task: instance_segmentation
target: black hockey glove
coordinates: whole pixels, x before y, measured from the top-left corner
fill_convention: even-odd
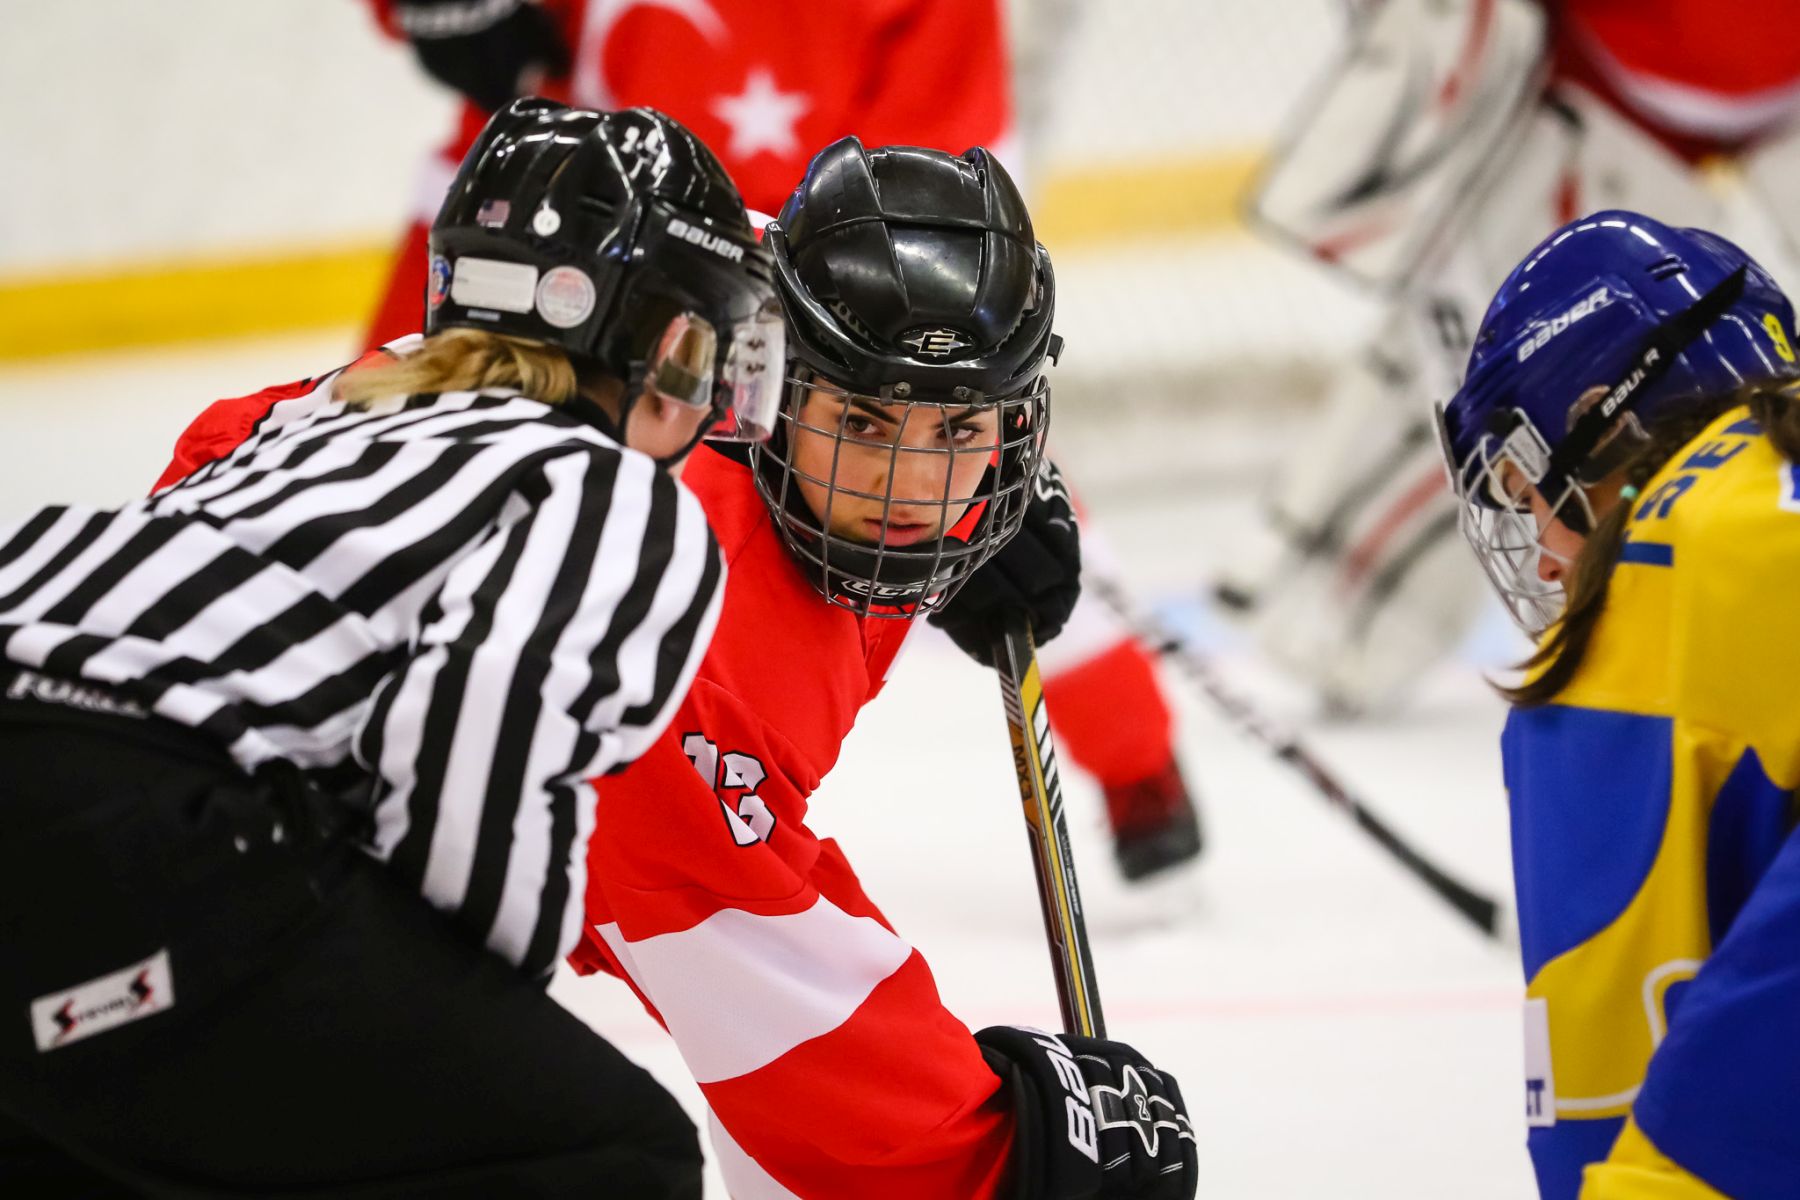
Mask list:
[[[1079,536],[1072,500],[1057,468],[1045,459],[1018,533],[976,570],[945,607],[927,618],[945,631],[962,650],[984,666],[993,666],[992,643],[1011,613],[1023,612],[1030,617],[1035,640],[1040,646],[1060,633],[1080,594],[1080,555]]]
[[[513,99],[533,88],[544,74],[560,74],[568,69],[569,55],[549,14],[530,0],[399,0],[392,9],[397,23],[408,37],[422,66],[437,80],[453,88],[486,112],[496,112]]]
[[[1120,1042],[997,1025],[974,1035],[990,1067],[1010,1085],[1018,1127],[1013,1155],[1016,1200],[1191,1200],[1197,1189],[1197,1148],[1181,1092],[1173,1075],[1153,1069],[1139,1053]]]

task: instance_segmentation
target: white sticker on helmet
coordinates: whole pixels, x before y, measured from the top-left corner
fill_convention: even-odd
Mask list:
[[[532,311],[538,280],[537,268],[528,265],[464,256],[456,260],[450,291],[451,300],[466,307],[492,309],[515,314]]]
[[[593,313],[596,301],[596,288],[589,276],[577,268],[565,265],[556,267],[545,273],[536,290],[536,307],[543,319],[552,326],[565,329],[580,325]]]

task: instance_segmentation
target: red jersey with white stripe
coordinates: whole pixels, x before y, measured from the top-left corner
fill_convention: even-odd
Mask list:
[[[1739,150],[1800,114],[1800,15],[1790,0],[1562,0],[1549,5],[1557,22],[1556,69],[1558,76],[1592,87],[1668,145],[1689,158]]]
[[[681,481],[698,495],[729,566],[721,622],[691,690],[660,739],[623,773],[598,780],[598,818],[589,845],[588,928],[570,962],[581,972],[605,971],[624,978],[673,1036],[714,1113],[713,1145],[735,1200],[829,1197],[991,1197],[1001,1191],[1014,1127],[999,1080],[987,1066],[967,1028],[944,1008],[925,960],[888,925],[836,844],[806,827],[807,799],[830,769],[862,707],[879,693],[911,622],[860,618],[821,599],[788,556],[745,465],[703,445],[688,462]],[[229,453],[286,392],[276,389],[213,404],[185,430],[158,489]]]
[[[626,978],[673,1035],[714,1114],[714,1145],[734,1197],[987,1197],[1000,1189],[1012,1140],[1012,1121],[999,1087],[966,1027],[943,1007],[924,959],[893,930],[862,888],[837,844],[806,827],[807,799],[831,767],[861,708],[878,693],[911,624],[858,617],[819,598],[787,553],[744,464],[704,447],[688,462],[683,481],[699,495],[730,565],[721,624],[693,687],[660,741],[625,772],[600,781],[597,831],[590,848],[589,937],[571,958],[579,971],[604,970]]]

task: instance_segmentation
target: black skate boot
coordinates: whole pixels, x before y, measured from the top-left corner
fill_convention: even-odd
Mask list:
[[[1119,869],[1127,880],[1137,881],[1171,869],[1198,856],[1204,841],[1197,810],[1177,763],[1172,757],[1164,769],[1143,780],[1104,788],[1108,814],[1114,833],[1114,850]]]

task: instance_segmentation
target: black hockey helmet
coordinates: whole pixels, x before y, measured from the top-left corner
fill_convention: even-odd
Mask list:
[[[791,551],[826,598],[869,615],[908,616],[942,606],[966,577],[1018,531],[1040,466],[1049,417],[1049,388],[1042,369],[1061,349],[1053,331],[1055,280],[1048,255],[1036,241],[1024,200],[1004,168],[982,147],[960,155],[904,145],[867,150],[852,136],[821,150],[765,238],[787,324],[788,387],[772,441],[754,452],[758,484]],[[867,453],[872,439],[845,432],[853,410],[873,414],[879,408],[892,415],[888,440],[872,443],[889,458],[885,492],[851,490],[838,480],[840,458],[832,457],[830,478],[801,469],[794,452],[799,439],[820,435]],[[937,537],[903,546],[833,532],[798,495],[807,483],[828,509],[838,495],[916,511],[926,502],[939,514]],[[920,442],[920,430],[945,430],[943,455],[985,454],[988,468],[978,487],[955,495],[946,464],[943,486],[929,497],[896,495],[892,487],[906,456],[935,452]],[[996,431],[980,445],[957,445],[946,435],[951,424],[984,409],[998,417]]]
[[[514,101],[492,118],[462,163],[430,233],[425,333],[456,327],[480,329],[560,346],[578,363],[595,364],[626,383],[627,408],[646,384],[694,405],[711,404],[723,420],[708,436],[755,440],[768,434],[779,399],[783,330],[773,292],[769,255],[759,246],[738,191],[713,153],[680,123],[650,108],[601,113],[529,97]]]

